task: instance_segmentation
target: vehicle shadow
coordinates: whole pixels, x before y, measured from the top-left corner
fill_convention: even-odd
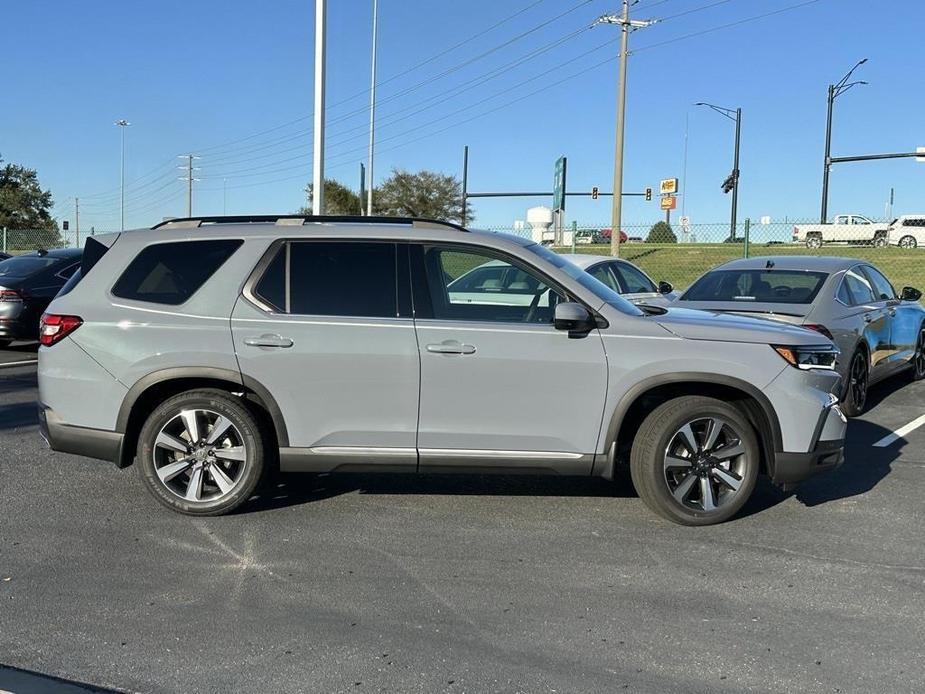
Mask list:
[[[280,473],[251,502],[241,509],[242,513],[263,511],[314,502],[350,493],[400,495],[404,494],[435,495],[590,497],[632,497],[636,495],[631,485],[620,481],[612,482],[600,478],[517,475],[437,474],[413,474],[339,473],[328,474]]]
[[[33,354],[37,353],[40,344],[36,341],[30,341],[28,342],[16,342],[0,350],[0,354],[6,353],[21,354]]]
[[[37,408],[35,402],[26,402],[6,405],[0,405],[0,431],[5,431],[38,426],[38,421]]]

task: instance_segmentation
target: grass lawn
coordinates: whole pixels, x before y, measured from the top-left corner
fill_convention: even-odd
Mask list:
[[[641,268],[657,282],[663,280],[670,282],[677,288],[685,288],[704,272],[725,262],[742,257],[743,251],[742,244],[651,244],[629,243],[621,246],[621,257],[632,262]],[[871,263],[882,271],[891,281],[898,292],[905,286],[913,286],[925,292],[925,249],[905,250],[894,247],[881,248],[863,247],[828,246],[814,252],[800,246],[774,245],[751,245],[750,256],[823,254],[855,258]],[[577,253],[609,255],[610,247],[605,245],[577,246]],[[561,252],[568,253],[571,248],[556,248]]]

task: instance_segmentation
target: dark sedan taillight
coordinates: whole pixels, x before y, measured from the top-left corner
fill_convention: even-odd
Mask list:
[[[804,324],[803,327],[817,332],[834,341],[834,338],[832,334],[824,325],[818,324]]]
[[[40,343],[44,346],[51,346],[58,342],[78,328],[83,323],[82,318],[77,316],[50,314],[45,313],[41,318],[39,335]]]
[[[20,290],[4,289],[0,289],[0,302],[11,303],[23,303],[27,296],[25,292]]]

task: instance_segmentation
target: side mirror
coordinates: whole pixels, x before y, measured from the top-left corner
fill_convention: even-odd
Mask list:
[[[597,327],[595,319],[583,305],[573,302],[564,302],[556,305],[554,315],[554,329],[568,331],[570,337],[584,337]]]
[[[902,289],[901,293],[900,298],[905,301],[916,302],[920,300],[922,296],[922,292],[919,290],[910,286],[907,286]]]
[[[664,281],[660,281],[658,285],[658,292],[661,294],[668,294],[672,292],[674,288],[672,284],[668,282]]]

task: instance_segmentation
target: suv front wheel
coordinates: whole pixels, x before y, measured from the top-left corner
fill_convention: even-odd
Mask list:
[[[173,510],[189,515],[219,515],[232,511],[252,496],[263,474],[265,457],[260,428],[255,418],[239,398],[220,390],[204,389],[182,393],[168,399],[151,413],[140,432],[137,452],[139,473],[147,487],[159,501]]]
[[[700,396],[683,396],[668,401],[657,407],[646,417],[636,435],[630,458],[632,480],[640,497],[649,508],[669,520],[686,525],[707,525],[725,521],[737,513],[749,498],[755,486],[759,467],[759,441],[753,427],[737,408],[721,400]]]

